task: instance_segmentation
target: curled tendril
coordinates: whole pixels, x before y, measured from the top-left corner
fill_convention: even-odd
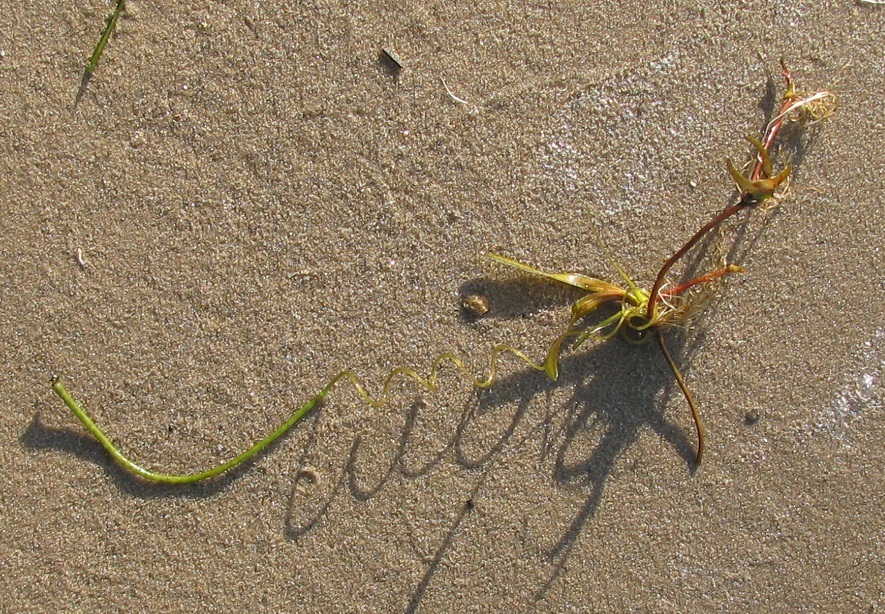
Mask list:
[[[492,350],[486,375],[482,377],[473,376],[461,359],[450,353],[441,354],[435,359],[427,376],[422,376],[412,368],[400,367],[388,373],[377,396],[370,395],[356,375],[346,370],[338,373],[315,395],[301,406],[273,431],[240,454],[210,469],[190,474],[167,474],[146,469],[124,455],[97,425],[91,417],[71,396],[58,378],[53,381],[52,388],[76,417],[119,465],[128,471],[149,481],[168,484],[189,484],[217,476],[247,461],[283,435],[299,422],[341,381],[349,382],[362,400],[372,407],[381,407],[389,400],[391,387],[396,379],[403,378],[413,381],[426,390],[433,392],[437,390],[438,375],[443,364],[448,362],[477,388],[488,388],[494,381],[497,374],[499,357],[505,353],[511,354],[533,369],[540,371],[545,370],[519,350],[502,344]]]

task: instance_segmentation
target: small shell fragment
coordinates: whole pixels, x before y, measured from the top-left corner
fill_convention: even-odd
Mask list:
[[[302,495],[308,495],[316,488],[319,482],[319,478],[315,470],[311,467],[307,466],[300,470],[296,476],[295,485],[295,491]]]
[[[472,294],[463,298],[461,302],[462,307],[470,316],[479,317],[485,315],[489,310],[489,301],[486,296],[479,294]]]

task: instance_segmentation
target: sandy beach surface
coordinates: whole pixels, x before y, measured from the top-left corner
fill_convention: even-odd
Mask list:
[[[107,1],[55,2],[4,2],[0,36],[0,412],[0,610],[5,612],[178,611],[371,612],[880,612],[885,611],[885,329],[881,294],[885,288],[885,113],[885,6],[856,1],[498,2],[129,2],[79,105],[74,105],[84,66],[112,6]],[[568,320],[571,291],[487,260],[492,250],[547,270],[618,276],[593,234],[594,225],[615,262],[647,289],[664,259],[737,196],[724,161],[749,162],[752,148],[741,137],[762,131],[782,93],[779,60],[784,58],[802,91],[830,90],[840,97],[837,114],[776,146],[774,165],[794,164],[788,196],[776,209],[737,215],[696,263],[720,249],[747,272],[730,277],[692,328],[668,336],[707,426],[707,457],[696,470],[694,426],[686,403],[655,343],[634,347],[618,339],[563,352],[557,382],[505,356],[496,386],[479,392],[452,369],[442,369],[436,395],[401,382],[381,409],[366,406],[346,384],[335,388],[318,410],[254,461],[214,481],[179,487],[150,485],[121,471],[49,388],[57,375],[121,449],[147,467],[171,473],[201,471],[238,453],[274,428],[341,369],[351,368],[374,394],[387,371],[404,364],[426,373],[437,354],[451,351],[481,374],[496,343],[509,343],[539,360]],[[460,301],[475,292],[489,299],[488,315],[467,318]]]

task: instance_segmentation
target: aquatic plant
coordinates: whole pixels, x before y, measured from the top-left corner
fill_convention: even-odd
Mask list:
[[[666,343],[665,334],[670,328],[687,326],[714,295],[719,282],[726,276],[743,271],[736,263],[719,262],[708,272],[680,282],[669,282],[667,277],[673,266],[707,235],[733,216],[744,210],[774,206],[782,196],[792,168],[789,164],[775,174],[771,159],[772,144],[786,122],[816,122],[828,117],[835,111],[836,97],[828,91],[801,96],[795,89],[792,75],[782,62],[782,74],[786,84],[779,109],[763,131],[762,138],[746,137],[755,150],[746,176],[728,159],[726,166],[740,193],[737,202],[719,213],[703,226],[661,266],[650,291],[641,288],[612,260],[620,280],[616,282],[577,273],[548,273],[500,254],[486,254],[494,261],[533,275],[537,275],[577,288],[585,293],[572,304],[570,317],[562,333],[549,344],[543,362],[537,364],[522,352],[508,345],[498,345],[491,351],[486,375],[475,377],[458,357],[446,352],[435,359],[426,377],[409,367],[396,368],[385,377],[378,396],[370,395],[355,375],[347,370],[339,372],[316,394],[269,434],[235,457],[210,469],[192,474],[170,475],[143,468],[124,455],[71,396],[58,378],[51,387],[77,418],[120,466],[143,479],[161,483],[186,484],[214,477],[246,461],[283,435],[306,415],[341,381],[349,382],[364,402],[376,408],[387,402],[392,384],[398,378],[407,378],[431,392],[436,390],[439,370],[444,363],[451,363],[476,387],[489,387],[496,379],[498,358],[505,353],[513,354],[531,368],[545,373],[552,381],[559,377],[559,356],[566,341],[572,340],[573,350],[590,341],[601,342],[619,336],[631,344],[644,344],[654,336],[691,410],[697,436],[696,463],[701,463],[705,448],[705,431],[696,403]],[[598,235],[595,242],[603,247]]]

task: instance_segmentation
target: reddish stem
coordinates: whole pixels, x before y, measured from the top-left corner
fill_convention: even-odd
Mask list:
[[[783,60],[781,60],[782,75],[786,83],[786,89],[779,109],[775,116],[777,118],[768,128],[761,142],[765,150],[768,151],[777,135],[784,121],[786,112],[796,99],[793,82],[793,78],[791,73],[786,66]],[[757,155],[753,169],[750,176],[750,181],[756,181],[761,177],[763,169],[763,162],[760,155]]]
[[[669,297],[677,295],[696,285],[707,283],[717,278],[733,272],[737,272],[742,269],[733,265],[727,265],[713,271],[678,285],[670,289],[662,291],[660,294]]]
[[[646,316],[650,321],[653,317],[655,307],[660,297],[659,292],[664,281],[665,276],[676,262],[681,258],[702,238],[709,232],[717,227],[730,217],[746,207],[755,204],[755,200],[749,195],[744,193],[739,202],[724,210],[699,230],[675,253],[666,261],[660,270],[651,291],[648,303]],[[762,142],[765,151],[769,150],[782,125],[785,118],[784,114],[794,102],[796,95],[794,90],[792,74],[781,59],[782,74],[786,83],[786,89],[779,109],[776,115],[777,119],[769,125],[764,134]],[[758,154],[750,176],[751,181],[758,181],[763,173],[764,162]]]
[[[686,253],[703,237],[730,217],[753,203],[753,199],[744,194],[740,202],[724,210],[702,228],[665,262],[658,274],[650,294],[646,317],[651,321],[656,303],[659,299],[659,292],[666,274],[679,259]]]

